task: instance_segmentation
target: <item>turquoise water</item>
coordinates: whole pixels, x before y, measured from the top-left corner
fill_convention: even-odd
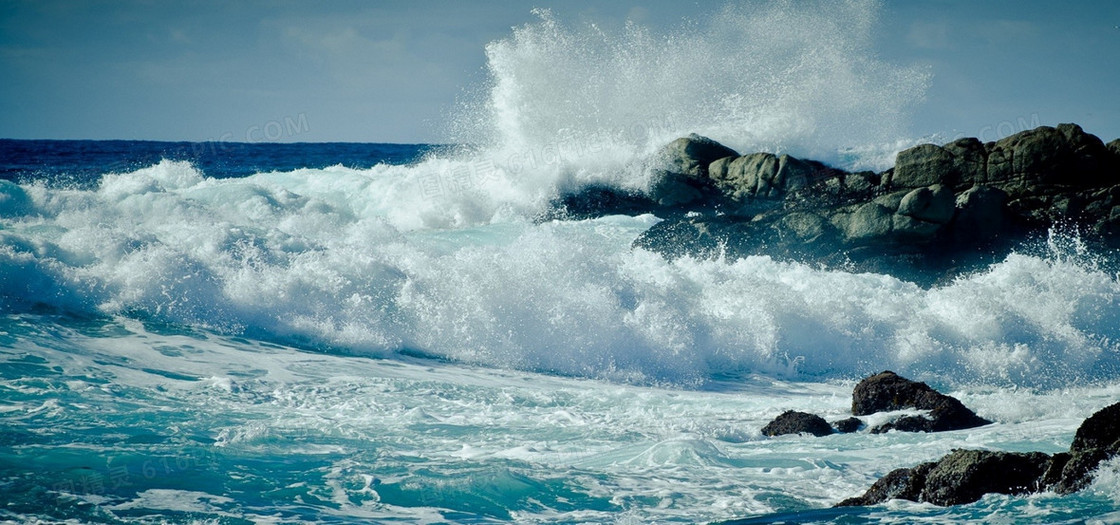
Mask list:
[[[404,358],[388,360],[326,354],[200,331],[148,326],[132,319],[74,319],[26,314],[4,317],[0,393],[4,442],[0,448],[0,473],[6,501],[0,517],[21,521],[228,523],[356,522],[403,523],[692,523],[747,517],[758,523],[955,521],[996,517],[1012,522],[1072,522],[1084,519],[1115,521],[1120,472],[1110,464],[1088,490],[1073,496],[987,497],[974,504],[949,509],[903,502],[865,509],[823,510],[840,499],[857,494],[890,469],[932,459],[959,447],[1056,452],[1067,448],[1078,421],[1120,395],[1116,385],[1046,392],[994,389],[959,392],[968,404],[998,423],[981,429],[932,435],[907,434],[762,437],[758,429],[784,409],[813,410],[832,420],[844,416],[850,401],[850,381],[798,382],[751,376],[715,381],[702,390],[649,387]]]

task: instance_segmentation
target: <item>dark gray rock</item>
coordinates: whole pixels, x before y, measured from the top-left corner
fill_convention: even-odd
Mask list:
[[[857,431],[864,426],[862,420],[854,417],[850,417],[848,418],[832,422],[833,429],[838,433],[852,433]]]
[[[953,219],[955,212],[955,200],[953,192],[938,183],[929,187],[918,188],[905,195],[900,202],[897,214],[910,217],[917,220],[943,225],[947,224]]]
[[[978,500],[987,493],[1011,494],[1024,494],[1033,492],[1049,464],[1050,456],[1041,452],[1018,453],[972,450],[957,450],[944,457],[928,472],[920,500],[942,506],[970,503]]]
[[[990,493],[1019,495],[1034,492],[1050,463],[1050,456],[1039,452],[1021,453],[975,450],[956,450],[936,462],[924,463],[911,469],[896,469],[879,480],[863,495],[841,501],[837,506],[863,506],[879,504],[892,499],[902,499],[945,506],[971,503]]]
[[[923,463],[911,469],[897,469],[880,479],[863,495],[841,501],[836,507],[873,505],[893,499],[903,499],[946,506],[975,502],[988,493],[1023,494],[1045,490],[1066,494],[1082,489],[1089,483],[1101,462],[1120,454],[1120,403],[1116,403],[1097,412],[1085,420],[1078,429],[1069,452],[1050,455],[1039,452],[1018,453],[972,450],[956,450],[933,463]]]
[[[919,502],[925,486],[927,473],[937,464],[933,462],[927,462],[912,468],[903,468],[894,470],[878,480],[861,496],[846,499],[834,506],[838,507],[859,506],[869,506],[885,502],[894,499],[900,499]]]
[[[1006,193],[999,189],[981,185],[977,185],[962,193],[956,199],[956,218],[953,231],[958,243],[984,243],[994,240],[1004,229],[1005,208],[1008,197]]]
[[[1106,145],[1109,151],[1111,151],[1114,156],[1114,158],[1120,160],[1120,139],[1115,139]]]
[[[961,139],[942,146],[922,145],[899,153],[897,166],[882,173],[846,173],[813,161],[762,152],[740,156],[701,137],[680,138],[664,150],[666,171],[656,173],[650,195],[651,211],[666,219],[640,236],[632,244],[673,258],[681,256],[738,258],[759,255],[858,272],[886,273],[929,287],[1001,260],[1024,244],[1046,236],[1055,224],[1084,233],[1082,241],[1099,253],[1120,248],[1120,169],[1119,140],[1107,146],[1075,125],[1065,124],[1054,127],[1042,127],[985,144],[975,139]]]
[[[833,434],[833,428],[822,417],[812,414],[790,410],[783,413],[766,425],[761,431],[765,436],[772,436],[807,433],[819,437]]]
[[[872,433],[888,430],[925,431],[930,432],[967,429],[992,423],[978,416],[955,398],[941,394],[924,383],[912,381],[889,371],[885,371],[862,380],[853,390],[852,413],[856,416],[907,409],[930,410],[930,417],[912,416],[908,419],[888,423],[889,427],[872,429]]]
[[[1092,479],[1093,473],[1102,462],[1120,453],[1120,403],[1116,403],[1097,412],[1085,420],[1078,429],[1070,448],[1068,461],[1062,466],[1060,480],[1051,487],[1057,492],[1064,494],[1075,492],[1085,487]]]

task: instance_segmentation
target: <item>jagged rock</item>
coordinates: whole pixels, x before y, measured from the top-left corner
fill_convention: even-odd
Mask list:
[[[846,173],[812,161],[764,152],[741,156],[705,138],[693,136],[675,141],[663,152],[665,171],[656,173],[650,194],[651,211],[666,219],[635,239],[633,246],[652,250],[671,258],[681,256],[737,258],[760,255],[859,272],[887,273],[929,287],[1000,260],[1024,243],[1045,236],[1055,224],[1076,228],[1090,248],[1120,248],[1120,163],[1120,139],[1107,146],[1075,125],[1063,124],[1056,127],[1041,127],[986,144],[970,137],[940,146],[926,144],[900,152],[896,166],[882,173]]]
[[[807,433],[819,437],[832,434],[834,429],[822,417],[812,414],[790,410],[783,413],[766,425],[761,431],[765,436],[772,436]]]
[[[1120,403],[1116,403],[1095,413],[1084,421],[1076,433],[1069,452],[1069,459],[1062,467],[1060,479],[1053,487],[1056,492],[1065,494],[1074,492],[1083,488],[1091,481],[1093,473],[1102,461],[1106,460],[1120,453]]]
[[[1113,154],[1115,158],[1120,159],[1120,139],[1115,139],[1107,144],[1106,146]]]
[[[903,419],[901,425],[898,421],[886,424],[893,426],[877,431],[894,430],[944,431],[971,428],[992,423],[978,416],[955,398],[941,394],[924,383],[911,381],[888,370],[864,379],[853,390],[852,413],[856,416],[907,409],[930,410],[930,418],[919,416],[909,416],[927,420],[928,424],[917,420]],[[873,434],[878,429],[872,429]]]
[[[863,426],[863,422],[860,419],[853,417],[848,418],[832,422],[833,429],[838,433],[852,433],[857,431]]]
[[[1024,131],[987,145],[988,157],[988,183],[1016,181],[1030,192],[1030,186],[1044,185],[1075,186],[1097,185],[1120,182],[1120,175],[1114,171],[1115,162],[1113,157],[1100,139],[1085,132],[1076,124],[1061,124],[1055,128],[1046,126]]]

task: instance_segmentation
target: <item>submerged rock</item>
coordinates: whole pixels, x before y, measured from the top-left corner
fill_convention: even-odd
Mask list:
[[[790,410],[783,413],[766,425],[761,431],[765,436],[772,436],[807,433],[819,437],[829,435],[834,432],[832,426],[825,420],[819,416],[803,412],[799,412]]]
[[[930,410],[929,418],[922,416],[907,416],[872,429],[871,433],[879,433],[891,430],[931,432],[965,429],[989,424],[992,422],[978,416],[956,399],[936,391],[924,383],[912,381],[889,371],[885,371],[862,380],[853,390],[852,413],[856,416],[907,409]]]

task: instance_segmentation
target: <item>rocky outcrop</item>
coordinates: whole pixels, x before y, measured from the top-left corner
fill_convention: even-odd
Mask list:
[[[897,417],[870,429],[870,433],[883,433],[891,430],[914,432],[937,432],[971,428],[991,423],[963,405],[959,400],[936,391],[924,383],[911,381],[888,370],[863,379],[853,390],[852,415],[857,416],[868,416],[873,414],[911,409],[927,411],[929,415],[905,415]],[[818,437],[836,433],[849,433],[857,431],[865,426],[863,420],[853,417],[829,423],[819,416],[809,413],[789,410],[783,413],[766,425],[761,431],[766,436],[807,433]]]
[[[924,144],[898,153],[895,167],[880,173],[848,173],[811,160],[767,153],[741,154],[696,134],[673,141],[657,155],[651,188],[646,196],[598,187],[558,198],[548,218],[582,218],[621,213],[654,213],[665,219],[637,238],[633,246],[658,252],[669,258],[765,255],[849,270],[887,273],[927,286],[1000,260],[1023,242],[1045,234],[1055,223],[1078,228],[1086,241],[1112,248],[1120,247],[1120,140],[1106,144],[1071,123],[1052,127],[1041,127],[985,144],[971,137],[942,145]]]
[[[836,506],[861,506],[878,504],[895,498],[946,506],[975,502],[987,493],[1022,494],[1046,490],[1067,494],[1084,488],[1091,480],[1100,463],[1120,453],[1120,402],[1099,411],[1086,420],[1078,429],[1069,452],[1049,455],[1040,452],[1018,453],[976,450],[956,450],[935,462],[922,463],[915,467],[893,470],[871,486],[863,495],[842,501]]]
[[[889,371],[885,371],[862,380],[853,390],[852,413],[857,416],[908,409],[929,410],[929,416],[905,416],[873,428],[871,433],[882,433],[890,430],[932,432],[965,429],[990,424],[991,422],[978,416],[955,398],[936,391],[924,383],[912,381]]]
[[[1060,475],[1055,472],[1050,475],[1058,480],[1051,486],[1055,491],[1064,494],[1074,492],[1083,488],[1091,479],[1091,472],[1095,470],[1099,463],[1120,453],[1120,402],[1097,412],[1083,423],[1076,433],[1069,452],[1065,457],[1061,458],[1062,463],[1055,462],[1054,471],[1060,466]]]
[[[988,493],[1011,494],[1027,494],[1037,489],[1037,482],[1046,470],[1050,456],[1042,453],[1015,453],[974,450],[956,450],[936,462],[924,463],[912,468],[892,471],[878,481],[863,495],[840,502],[837,506],[862,506],[878,504],[893,499],[902,499],[945,506],[972,503]]]
[[[834,430],[828,422],[819,416],[813,414],[791,410],[783,413],[766,425],[761,431],[765,436],[772,436],[807,433],[819,437],[832,434]]]

